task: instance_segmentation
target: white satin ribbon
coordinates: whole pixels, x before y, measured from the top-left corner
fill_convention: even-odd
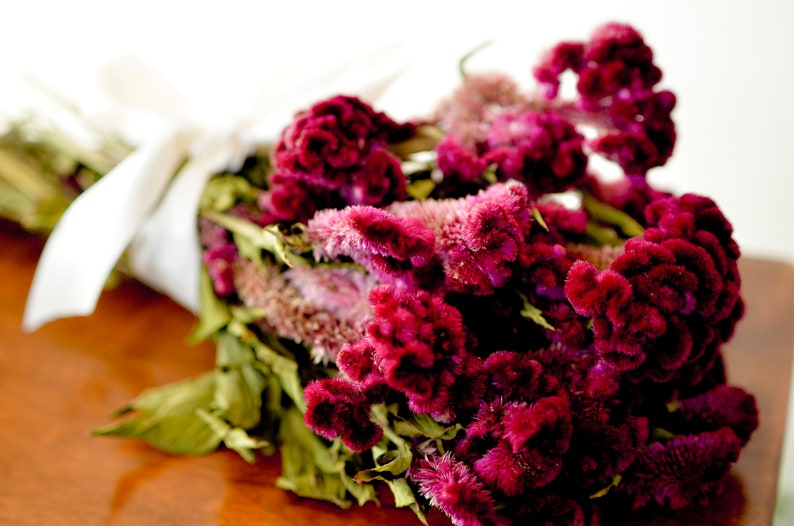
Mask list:
[[[42,253],[29,294],[22,325],[26,331],[33,331],[55,318],[92,314],[108,276],[127,248],[130,268],[137,279],[170,297],[195,314],[199,309],[199,279],[201,256],[196,223],[199,198],[209,178],[222,170],[237,170],[255,145],[274,141],[296,111],[325,97],[338,93],[357,94],[371,103],[406,66],[405,49],[383,47],[353,60],[320,68],[309,66],[297,71],[293,80],[278,75],[278,82],[260,94],[251,119],[231,126],[199,125],[187,115],[184,99],[163,79],[141,64],[135,63],[105,69],[105,81],[113,95],[125,108],[124,117],[132,116],[135,124],[148,123],[150,132],[126,134],[151,135],[149,139],[73,202],[52,233]]]

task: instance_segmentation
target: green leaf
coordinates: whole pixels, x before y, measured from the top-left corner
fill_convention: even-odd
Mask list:
[[[283,390],[295,404],[301,413],[305,413],[306,405],[303,393],[303,387],[301,383],[298,371],[298,365],[293,359],[282,356],[260,341],[256,340],[251,342],[257,357],[260,362],[259,367],[266,366],[265,373],[274,375],[278,380]]]
[[[548,232],[549,228],[545,221],[540,212],[538,208],[533,208],[531,213],[536,222],[545,230]]]
[[[176,454],[205,454],[217,448],[222,438],[199,416],[198,410],[209,410],[213,400],[215,387],[215,373],[210,372],[193,379],[147,390],[142,393],[128,405],[117,412],[116,417],[134,413],[126,419],[92,431],[94,435],[125,437],[140,439],[159,449]]]
[[[592,219],[598,222],[603,223],[617,227],[628,237],[639,237],[643,235],[644,229],[636,220],[624,212],[599,201],[590,194],[584,193],[582,197],[582,205]]]
[[[394,424],[394,429],[397,435],[415,438],[416,437],[422,437],[447,440],[454,438],[463,427],[459,424],[445,427],[434,420],[428,414],[413,414],[407,419],[398,419]]]
[[[329,447],[304,425],[302,414],[293,407],[285,412],[281,422],[280,432],[282,467],[282,475],[276,482],[277,487],[294,492],[300,496],[329,501],[343,508],[349,508],[351,503],[347,496],[349,491],[360,505],[371,500],[377,501],[374,488],[361,485],[356,489],[351,489],[355,483],[346,473],[346,460],[350,458],[343,453],[336,442]]]
[[[541,310],[529,302],[528,298],[518,291],[518,293],[523,302],[523,309],[519,312],[522,316],[534,322],[545,329],[555,331],[556,329],[550,324],[544,318]]]
[[[201,197],[200,206],[201,210],[213,210],[219,212],[223,212],[231,208],[239,202],[252,202],[256,199],[254,191],[250,183],[240,176],[229,174],[224,174],[213,177],[207,184]]]
[[[251,347],[240,341],[235,335],[226,332],[219,334],[216,358],[216,385],[214,401],[216,406],[221,412],[224,418],[235,426],[247,429],[253,428],[260,422],[261,414],[262,394],[267,384],[266,380],[255,364],[256,357]]]
[[[226,447],[235,451],[246,461],[253,464],[256,460],[253,450],[257,450],[271,446],[269,442],[257,439],[250,436],[245,430],[238,427],[232,427],[216,415],[204,410],[198,410],[197,413],[221,439]]]
[[[431,195],[437,184],[432,179],[421,179],[409,183],[406,188],[408,195],[417,200],[422,200]]]
[[[192,330],[188,338],[188,343],[195,344],[205,340],[217,332],[229,323],[232,317],[227,304],[215,295],[212,281],[206,269],[202,268],[200,279],[200,312],[198,316],[197,324]]]
[[[258,260],[255,254],[247,254],[248,250],[252,248],[266,251],[275,256],[278,261],[290,267],[296,264],[308,264],[304,258],[288,250],[285,243],[285,237],[279,230],[277,225],[271,225],[263,228],[249,221],[235,217],[212,211],[204,211],[202,215],[233,233],[240,253],[254,261]]]
[[[609,493],[611,489],[618,486],[622,479],[621,475],[617,473],[612,479],[607,486],[593,494],[588,498],[592,499],[596,499],[605,496]]]

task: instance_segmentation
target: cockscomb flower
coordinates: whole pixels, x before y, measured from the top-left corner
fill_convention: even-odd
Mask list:
[[[383,434],[383,430],[369,419],[369,414],[372,404],[382,402],[386,393],[382,386],[374,385],[362,387],[343,378],[336,377],[313,382],[306,386],[304,393],[306,403],[305,424],[318,434],[329,439],[341,437],[343,443],[354,452],[366,451],[376,445]]]
[[[632,27],[624,24],[610,23],[598,28],[587,43],[565,42],[548,51],[533,71],[545,94],[550,99],[556,98],[559,92],[560,76],[565,70],[571,70],[578,76],[577,89],[579,97],[575,102],[576,108],[566,112],[577,120],[595,126],[599,133],[597,137],[588,143],[589,147],[619,164],[627,175],[644,175],[651,167],[663,165],[672,153],[676,138],[675,126],[670,115],[675,105],[675,97],[670,91],[656,91],[655,87],[662,77],[661,71],[654,63],[652,50],[645,43],[641,35]]]
[[[435,235],[435,250],[443,268],[447,288],[455,292],[478,295],[491,294],[497,288],[505,284],[512,274],[512,264],[517,258],[531,227],[532,220],[529,197],[525,185],[512,181],[504,184],[494,184],[474,195],[458,199],[431,199],[395,203],[387,209],[390,213],[403,218],[414,218],[420,220]]]
[[[672,414],[672,424],[675,430],[680,428],[692,433],[707,431],[713,431],[723,427],[728,427],[733,430],[741,441],[742,447],[746,444],[759,423],[757,406],[754,397],[739,387],[724,385],[720,385],[710,391],[688,398],[677,401],[671,404]]]
[[[574,186],[584,177],[587,165],[587,157],[583,150],[584,138],[571,123],[554,113],[542,113],[529,111],[521,113],[509,113],[501,116],[494,121],[488,130],[480,155],[487,164],[495,164],[497,177],[501,180],[515,179],[524,182],[533,195],[565,191]]]
[[[359,99],[340,95],[318,103],[298,115],[293,123],[285,129],[271,156],[274,169],[269,178],[269,189],[259,202],[263,210],[277,221],[306,221],[317,208],[340,208],[349,204],[380,205],[405,197],[406,180],[398,159],[387,150],[389,144],[407,139],[413,135],[416,126],[409,124],[398,124]]]
[[[467,428],[465,437],[456,447],[456,454],[473,466],[474,472],[490,487],[495,488],[509,497],[516,497],[532,489],[544,487],[554,481],[562,470],[562,458],[569,448],[573,430],[569,400],[566,395],[554,395],[541,398],[533,403],[496,401],[482,404],[474,420]]]
[[[474,344],[463,324],[460,312],[437,296],[427,292],[389,285],[374,288],[369,297],[375,315],[366,327],[377,365],[390,388],[405,394],[410,409],[416,413],[429,414],[442,421],[451,421],[459,412],[474,409],[481,399],[484,383],[482,361],[468,351]]]
[[[504,113],[530,109],[531,102],[519,89],[515,81],[507,76],[495,73],[476,74],[472,73],[465,76],[462,84],[449,99],[442,101],[431,120],[448,136],[455,136],[462,146],[470,148],[484,140],[491,122]]]
[[[610,364],[621,370],[641,370],[641,374],[660,380],[669,380],[679,368],[700,358],[715,338],[714,322],[735,323],[739,287],[736,260],[738,252],[732,239],[730,226],[711,200],[692,195],[686,195],[679,198],[660,199],[647,207],[646,217],[649,227],[641,238],[633,238],[626,242],[623,253],[614,260],[608,270],[598,271],[592,264],[581,261],[574,265],[568,275],[565,290],[571,304],[580,315],[592,317],[596,347]]]
[[[410,283],[413,271],[430,263],[435,253],[435,237],[433,231],[426,227],[419,219],[410,217],[397,217],[383,210],[366,206],[354,206],[339,210],[329,209],[318,212],[307,224],[307,238],[314,248],[315,256],[319,259],[333,259],[346,256],[387,281],[404,278]]]
[[[264,318],[258,323],[271,334],[303,344],[309,349],[314,361],[321,363],[329,363],[335,360],[336,355],[346,342],[360,338],[364,332],[366,318],[361,315],[368,310],[367,302],[357,303],[348,296],[347,301],[349,310],[339,306],[328,308],[326,294],[332,293],[325,287],[334,282],[341,291],[346,288],[348,292],[369,286],[366,280],[362,281],[358,276],[328,269],[312,269],[318,274],[311,279],[304,276],[307,271],[299,271],[291,276],[298,284],[293,283],[277,266],[268,263],[259,266],[243,258],[238,258],[234,264],[234,286],[244,305],[261,308]],[[325,290],[310,291],[313,282],[320,282]],[[339,285],[347,279],[347,284]]]
[[[722,491],[724,481],[728,474],[731,466],[738,458],[741,448],[741,441],[730,428],[724,427],[717,430],[674,438],[666,442],[655,442],[643,449],[627,471],[618,487],[618,491],[630,497],[635,509],[654,504],[672,509],[679,509],[696,504],[705,505],[712,496]]]
[[[450,454],[436,455],[420,461],[411,469],[410,476],[411,480],[418,484],[420,493],[452,520],[456,526],[507,526],[512,521],[496,512],[496,501],[491,493],[466,464],[456,459]]]

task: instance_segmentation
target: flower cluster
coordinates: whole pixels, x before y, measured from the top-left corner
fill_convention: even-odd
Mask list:
[[[440,510],[457,525],[554,524],[597,525],[608,506],[677,509],[706,502],[721,486],[759,422],[753,395],[727,383],[722,351],[743,313],[737,248],[729,222],[711,198],[692,194],[677,195],[652,187],[645,174],[668,161],[675,142],[674,95],[658,88],[662,74],[640,33],[627,25],[606,24],[586,42],[562,43],[548,51],[533,72],[542,90],[525,94],[511,78],[496,74],[466,74],[460,87],[424,123],[399,123],[354,96],[338,95],[297,114],[266,158],[251,157],[239,172],[214,179],[212,190],[235,199],[216,199],[199,221],[207,282],[199,332],[219,340],[219,362],[209,389],[172,405],[182,410],[196,399],[206,404],[178,417],[246,455],[266,440],[284,447],[282,488],[341,504],[378,499],[373,483],[382,480],[393,490],[398,505],[411,506],[421,519],[430,508]],[[608,181],[593,169],[592,155],[601,155],[621,166],[623,176]],[[578,77],[574,99],[564,100],[559,84],[566,70]],[[130,426],[103,432],[130,433]]]
[[[357,98],[346,96],[338,96],[318,103],[296,117],[295,122],[285,129],[272,154],[273,170],[269,177],[270,189],[262,195],[261,204],[268,217],[276,221],[305,221],[318,209],[349,204],[381,205],[405,197],[405,179],[398,159],[388,151],[387,145],[410,138],[415,129],[411,124],[400,125]]]
[[[675,97],[670,91],[653,89],[662,78],[661,70],[653,63],[653,52],[636,30],[628,25],[612,23],[597,29],[588,42],[568,42],[560,44],[550,50],[534,70],[535,76],[551,100],[557,97],[562,73],[569,70],[578,75],[576,109],[594,115],[590,117],[601,134],[589,144],[593,151],[617,162],[628,175],[644,175],[650,168],[664,164],[672,153],[677,133],[670,114],[676,103]]]

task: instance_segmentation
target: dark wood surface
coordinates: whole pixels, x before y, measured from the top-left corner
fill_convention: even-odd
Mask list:
[[[133,441],[90,437],[89,430],[109,422],[109,413],[145,389],[210,370],[215,350],[209,345],[190,347],[183,343],[194,318],[167,299],[131,281],[104,295],[94,316],[57,321],[30,335],[19,330],[23,308],[42,240],[0,222],[0,481],[0,524],[17,525],[262,525],[266,526],[416,524],[410,511],[374,507],[343,511],[331,505],[300,499],[273,487],[280,470],[278,456],[263,458],[252,466],[227,450],[202,457],[173,457]],[[752,391],[757,396],[762,424],[743,453],[724,492],[706,508],[650,519],[635,515],[614,521],[623,524],[672,525],[686,524],[767,526],[772,523],[794,343],[794,267],[771,261],[744,259],[742,266],[747,314],[726,351],[731,382]]]

